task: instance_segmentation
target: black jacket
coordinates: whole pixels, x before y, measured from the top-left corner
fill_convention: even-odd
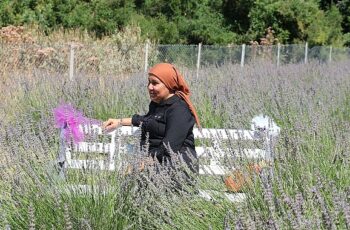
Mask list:
[[[169,146],[175,152],[181,152],[186,163],[189,163],[188,155],[189,151],[196,158],[194,142],[193,127],[196,122],[186,102],[176,95],[175,95],[158,104],[152,101],[149,106],[149,110],[147,114],[142,116],[135,114],[132,118],[132,124],[135,126],[141,126],[142,130],[141,141],[141,145],[146,145],[146,133],[148,133],[149,147],[149,151],[153,158],[155,155],[161,163],[166,158],[170,159],[169,149],[165,146]]]

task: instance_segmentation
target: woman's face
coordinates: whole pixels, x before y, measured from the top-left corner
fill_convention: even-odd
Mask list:
[[[167,99],[173,95],[173,94],[170,93],[169,89],[165,86],[163,82],[153,75],[149,75],[148,80],[148,90],[150,97],[150,99],[154,102],[159,103],[162,101]]]

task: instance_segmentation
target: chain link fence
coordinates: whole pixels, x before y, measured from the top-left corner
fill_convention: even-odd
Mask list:
[[[224,46],[194,45],[170,45],[138,44],[127,45],[127,44],[106,45],[73,43],[69,44],[62,44],[56,43],[43,45],[31,44],[18,44],[0,43],[1,48],[0,53],[1,70],[0,74],[5,75],[13,72],[27,74],[37,71],[44,71],[59,74],[63,77],[73,80],[77,74],[86,75],[106,75],[122,77],[137,72],[146,72],[149,67],[159,62],[169,62],[181,67],[200,70],[198,69],[213,65],[218,66],[228,64],[235,64],[243,66],[248,65],[252,65],[263,62],[275,64],[276,66],[294,63],[306,63],[311,62],[330,63],[350,59],[350,48],[338,48],[323,46],[317,46],[310,48],[307,44],[287,45],[253,45],[249,46],[243,45]]]

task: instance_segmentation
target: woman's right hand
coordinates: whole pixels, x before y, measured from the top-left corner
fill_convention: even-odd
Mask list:
[[[110,131],[115,129],[119,126],[121,125],[121,119],[110,119],[112,118],[108,119],[107,121],[103,122],[102,128],[104,129],[102,130]]]

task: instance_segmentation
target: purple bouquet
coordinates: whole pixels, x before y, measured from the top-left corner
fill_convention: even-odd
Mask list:
[[[90,119],[86,118],[81,111],[76,110],[72,105],[68,104],[61,104],[53,110],[54,117],[55,121],[55,127],[63,129],[65,139],[68,141],[72,139],[74,143],[80,142],[84,140],[84,134],[82,130],[80,129],[80,125],[90,121]]]

